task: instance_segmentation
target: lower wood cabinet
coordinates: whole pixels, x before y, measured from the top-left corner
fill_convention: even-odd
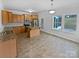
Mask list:
[[[23,26],[20,26],[13,28],[13,33],[17,33],[16,34],[20,33],[24,33],[25,31],[25,27]]]
[[[0,42],[0,58],[12,58],[17,56],[16,47],[16,39],[11,39],[9,40]]]
[[[27,30],[26,34],[27,32],[27,37],[31,38],[34,37],[41,35],[40,34],[40,29],[38,28],[39,29],[35,28],[37,29],[27,29],[26,32]]]
[[[41,35],[40,34],[40,29],[34,29],[30,30],[30,35],[28,36],[33,37]]]

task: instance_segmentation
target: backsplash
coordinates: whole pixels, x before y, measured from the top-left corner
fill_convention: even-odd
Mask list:
[[[0,28],[0,33],[4,31],[6,29],[11,29],[13,27],[19,26],[23,26],[23,23],[10,23],[6,25],[1,25]]]
[[[4,26],[5,27],[12,27],[19,26],[23,26],[23,23],[10,23]]]

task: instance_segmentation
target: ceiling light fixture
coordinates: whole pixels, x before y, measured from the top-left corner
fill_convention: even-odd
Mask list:
[[[53,4],[53,0],[51,0],[51,9],[47,11],[51,14],[54,14],[56,11],[52,9]]]
[[[26,11],[30,13],[34,12],[34,10],[32,9],[27,9]]]
[[[32,9],[28,9],[26,10],[31,16],[34,11],[33,9]]]

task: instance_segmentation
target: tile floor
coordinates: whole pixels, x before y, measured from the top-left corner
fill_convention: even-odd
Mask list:
[[[26,34],[24,33],[19,35],[18,34],[17,44],[18,52],[18,56],[16,57],[21,58],[76,58],[74,57],[78,58],[79,56],[79,44],[75,43],[71,41],[69,41],[65,39],[60,38],[55,36],[44,33],[41,33],[41,35],[37,37],[30,38],[30,39],[26,37]]]

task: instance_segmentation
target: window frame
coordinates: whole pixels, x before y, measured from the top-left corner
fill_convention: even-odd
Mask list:
[[[59,31],[67,33],[71,33],[72,34],[76,32],[77,30],[77,25],[78,27],[77,23],[78,19],[78,15],[73,13],[74,14],[69,14],[57,15],[53,15],[51,18],[52,22],[51,23],[52,27],[51,25],[52,29],[52,30],[57,31]],[[67,32],[63,30],[66,28],[64,28],[65,20],[65,16],[68,15],[76,15],[77,16],[76,21],[76,30],[74,31]],[[56,30],[54,27],[54,16],[61,16],[62,17],[61,22],[61,30]]]
[[[62,16],[56,15],[54,16],[52,16],[52,28],[53,30],[62,31]],[[58,29],[54,27],[54,23],[60,23],[61,25],[61,29],[60,30],[56,30]],[[54,17],[57,16],[61,17],[61,22],[54,22]]]
[[[64,22],[63,27],[64,25],[63,31],[68,33],[72,33],[77,31],[77,19],[77,14],[64,14],[63,18],[64,16]],[[68,15],[76,15],[76,22],[75,26],[76,24],[76,29],[75,27],[76,30],[70,31],[65,31],[65,16]]]

